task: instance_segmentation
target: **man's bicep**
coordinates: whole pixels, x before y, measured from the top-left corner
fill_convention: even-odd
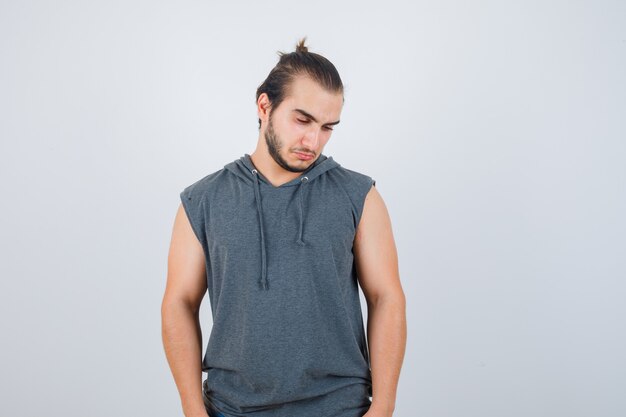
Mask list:
[[[179,204],[174,223],[168,258],[167,284],[164,301],[185,302],[195,309],[199,309],[202,300],[206,292],[206,277],[205,255],[201,244],[193,230],[182,204]]]
[[[401,290],[398,267],[397,253],[390,218],[385,204],[376,187],[372,186],[366,197],[362,214],[355,237],[354,246],[355,261],[359,283],[368,302],[374,302],[384,296]]]

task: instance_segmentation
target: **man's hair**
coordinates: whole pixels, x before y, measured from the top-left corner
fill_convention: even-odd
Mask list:
[[[318,54],[310,52],[305,44],[306,36],[296,44],[296,51],[289,53],[278,51],[279,61],[269,74],[265,80],[258,88],[256,94],[257,103],[261,93],[267,93],[272,110],[278,107],[283,100],[287,97],[289,93],[288,89],[296,76],[304,75],[309,77],[329,92],[343,93],[343,85],[338,72],[334,65],[326,58]],[[261,120],[258,119],[259,129],[261,128]]]

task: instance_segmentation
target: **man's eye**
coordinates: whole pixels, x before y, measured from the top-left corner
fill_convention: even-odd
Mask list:
[[[308,123],[311,121],[309,120],[304,120],[297,118],[296,120],[301,123]],[[331,127],[326,127],[328,126],[324,127],[324,129],[328,131],[332,131],[334,129]]]

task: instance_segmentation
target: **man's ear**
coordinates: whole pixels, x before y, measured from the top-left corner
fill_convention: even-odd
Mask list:
[[[257,110],[258,118],[263,122],[267,123],[269,116],[271,105],[268,95],[266,93],[262,93],[259,97],[257,101]]]

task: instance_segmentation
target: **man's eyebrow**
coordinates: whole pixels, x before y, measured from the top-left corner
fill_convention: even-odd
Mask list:
[[[316,118],[315,117],[304,110],[296,108],[296,109],[292,110],[303,115],[304,116],[309,118],[315,122],[318,122]],[[326,125],[336,125],[340,123],[340,120],[336,120],[338,121],[326,123]]]

